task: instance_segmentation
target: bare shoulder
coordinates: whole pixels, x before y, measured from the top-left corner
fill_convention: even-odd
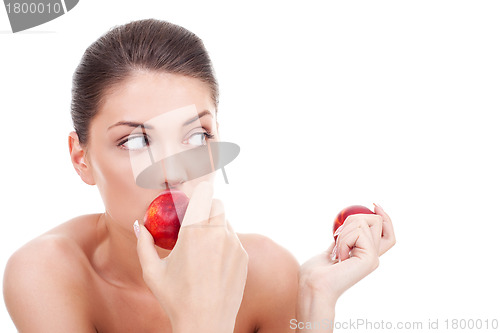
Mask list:
[[[284,268],[292,270],[298,271],[299,264],[291,252],[267,237],[259,234],[237,234],[242,244],[249,256],[249,263],[254,268],[258,269],[271,270],[271,272],[276,272]]]
[[[237,234],[249,257],[247,284],[245,292],[251,295],[251,306],[258,317],[256,320],[258,324],[257,329],[258,333],[265,332],[288,332],[290,320],[295,317],[295,308],[298,286],[298,282],[299,264],[295,257],[286,249],[269,238],[258,234]]]
[[[58,226],[25,244],[12,255],[7,263],[6,272],[9,274],[18,274],[22,276],[26,276],[30,273],[44,272],[48,274],[38,275],[31,275],[39,280],[45,279],[50,280],[66,274],[77,275],[81,273],[81,270],[85,270],[85,263],[88,263],[88,254],[92,251],[90,244],[95,244],[95,227],[98,219],[98,215],[84,215],[70,220]],[[76,282],[81,282],[76,279],[71,279]]]
[[[74,238],[67,234],[63,233],[46,233],[32,240],[13,253],[8,262],[6,268],[6,273],[10,275],[16,275],[20,278],[24,276],[34,277],[38,280],[50,280],[66,274],[76,275],[78,270],[75,271],[86,259],[83,249]],[[47,273],[45,274],[35,274],[37,273]]]
[[[252,282],[259,285],[260,289],[275,293],[284,292],[288,292],[289,288],[298,283],[298,277],[299,265],[295,257],[286,249],[269,238],[265,236],[257,234],[237,234],[249,257],[248,279]]]
[[[87,302],[85,288],[89,278],[88,259],[81,244],[83,235],[77,236],[79,229],[77,224],[84,221],[76,219],[64,224],[32,240],[16,251],[10,258],[5,268],[3,289],[4,299],[10,314],[19,331],[27,332],[46,331],[61,331],[75,328],[74,332],[90,332],[89,322],[86,313]]]

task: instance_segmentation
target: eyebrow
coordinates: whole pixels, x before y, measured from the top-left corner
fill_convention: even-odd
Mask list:
[[[125,121],[120,121],[108,127],[108,131],[109,130],[114,127],[119,126],[127,126],[137,128],[135,127],[140,127],[148,129],[153,129],[153,127],[149,125],[146,125],[142,123],[137,122]]]
[[[183,126],[186,126],[200,118],[201,118],[206,115],[212,115],[210,111],[206,110],[205,110],[201,112],[196,116],[188,120],[184,123],[183,122]]]
[[[152,126],[137,122],[125,121],[120,121],[108,127],[108,130],[117,126],[127,126],[136,128],[137,127],[141,127],[147,129],[153,129],[153,127]],[[196,116],[188,120],[184,123],[183,122],[183,126],[186,126],[190,124],[200,118],[207,115],[211,115],[211,111],[205,110],[201,112]]]

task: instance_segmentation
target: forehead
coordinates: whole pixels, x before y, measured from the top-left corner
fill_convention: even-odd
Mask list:
[[[188,105],[193,105],[199,110],[210,110],[215,117],[215,107],[212,101],[209,85],[198,79],[177,74],[150,72],[152,71],[136,71],[131,75],[108,90],[105,94],[99,111],[98,116],[102,122],[109,124],[113,122],[125,120],[144,122],[163,114],[168,111],[180,109]]]

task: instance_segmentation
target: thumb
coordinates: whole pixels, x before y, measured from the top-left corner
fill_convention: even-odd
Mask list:
[[[154,246],[154,239],[146,228],[136,220],[134,224],[134,231],[138,239],[137,244],[137,251],[139,259],[143,272],[148,270],[148,269],[156,266],[161,259],[159,257]]]

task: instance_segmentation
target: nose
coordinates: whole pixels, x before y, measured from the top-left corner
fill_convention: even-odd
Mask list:
[[[161,187],[163,187],[166,189],[173,189],[179,186],[183,183],[188,180],[187,169],[188,166],[184,165],[181,158],[179,158],[179,154],[174,154],[176,155],[166,157],[160,161],[162,173]]]
[[[139,161],[146,167],[136,173],[136,184],[141,187],[146,188],[159,188],[164,189],[177,187],[181,184],[189,180],[187,169],[189,167],[181,157],[182,152],[171,155],[169,154],[154,154],[158,152],[150,150],[146,161],[144,160]]]

